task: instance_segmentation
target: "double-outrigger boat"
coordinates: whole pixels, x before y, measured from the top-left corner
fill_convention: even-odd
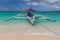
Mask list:
[[[34,23],[36,19],[48,20],[54,22],[56,22],[56,20],[52,19],[42,15],[35,15],[31,16],[18,14],[14,16],[9,18],[6,20],[4,21],[8,21],[15,18],[19,18],[28,19],[31,24],[35,24]]]

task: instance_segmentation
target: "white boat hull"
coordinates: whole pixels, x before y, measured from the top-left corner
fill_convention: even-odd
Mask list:
[[[34,24],[35,20],[35,16],[31,17],[27,16],[27,17],[31,24]]]

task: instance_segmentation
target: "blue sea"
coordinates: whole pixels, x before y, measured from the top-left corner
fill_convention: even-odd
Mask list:
[[[55,22],[50,21],[46,20],[43,20],[37,19],[34,24],[34,26],[39,27],[37,26],[40,25],[44,27],[46,29],[53,32],[53,33],[58,34],[60,35],[60,30],[59,32],[60,28],[60,12],[33,12],[34,15],[43,15],[55,20],[57,21]],[[4,11],[0,12],[0,25],[4,26],[4,28],[9,28],[13,25],[14,26],[20,24],[24,24],[29,25],[27,24],[31,25],[28,21],[28,20],[20,18],[21,19],[13,19],[8,21],[4,21],[7,19],[17,14],[27,15],[25,14],[28,12],[16,12],[18,11],[14,12],[13,11],[7,12],[8,11],[4,12],[6,11],[2,12]],[[22,28],[22,25],[18,25],[21,26]],[[9,27],[9,25],[10,25],[10,26]],[[36,27],[34,27],[34,28],[35,28]],[[42,30],[43,30],[43,29],[42,28]]]

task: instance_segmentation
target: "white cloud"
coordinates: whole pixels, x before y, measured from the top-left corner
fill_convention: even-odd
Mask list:
[[[60,1],[60,0],[23,0],[26,1],[38,2],[40,1],[41,3],[41,1],[44,2],[48,2],[52,3],[55,2]]]
[[[59,1],[60,1],[60,0],[42,0],[49,3],[53,3]]]
[[[30,2],[32,3],[27,3],[27,5],[32,5],[30,4],[35,5],[39,5],[39,3],[35,2]]]
[[[32,2],[33,5],[38,5],[40,4],[36,2]]]
[[[60,0],[42,0],[44,1],[36,2],[32,2],[32,5],[42,5],[46,7],[46,6],[52,8],[50,7],[55,8],[60,8],[60,2],[59,4]],[[31,5],[31,3],[27,3],[27,5]],[[51,4],[52,4],[52,5],[51,6]]]
[[[55,4],[50,7],[56,8],[60,8],[60,4]]]
[[[31,1],[29,0],[23,0],[26,1]]]
[[[49,6],[49,4],[42,2],[39,3],[40,5]]]
[[[5,10],[8,10],[8,8],[5,8]]]

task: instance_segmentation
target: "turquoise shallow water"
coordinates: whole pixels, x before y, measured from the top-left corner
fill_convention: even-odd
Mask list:
[[[60,30],[59,32],[60,28],[60,12],[33,12],[34,15],[40,15],[40,14],[48,17],[52,19],[55,19],[56,21],[57,22],[53,22],[46,20],[41,20],[37,19],[35,22],[36,27],[37,26],[42,24],[42,26],[44,26],[60,34]],[[5,25],[5,23],[7,23],[11,25],[15,25],[19,23],[28,23],[26,24],[30,23],[25,19],[14,19],[7,22],[6,20],[5,22],[6,19],[11,17],[15,15],[20,13],[21,14],[25,15],[27,12],[0,12],[0,25]],[[21,26],[21,25],[20,24],[20,26]]]

